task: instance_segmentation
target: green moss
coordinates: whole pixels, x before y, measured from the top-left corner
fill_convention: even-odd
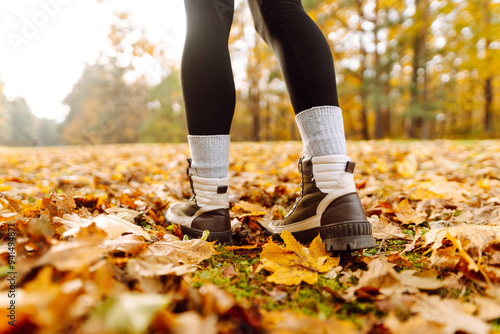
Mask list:
[[[403,255],[401,256],[408,261],[411,265],[411,268],[409,265],[406,269],[423,269],[427,268],[427,266],[426,261],[423,261],[423,257],[427,257],[430,256],[430,253],[425,255],[420,251],[412,251],[401,254]]]
[[[500,318],[494,320],[492,320],[491,323],[492,326],[491,331],[493,333],[500,333]]]
[[[347,303],[335,296],[335,292],[341,292],[346,290],[349,285],[357,283],[357,278],[353,276],[348,285],[341,284],[337,278],[331,279],[320,273],[317,284],[310,285],[302,282],[299,286],[279,286],[265,281],[269,274],[264,270],[258,273],[254,273],[254,267],[259,261],[260,250],[245,250],[227,251],[221,246],[217,254],[201,264],[201,268],[193,275],[193,285],[198,288],[209,282],[219,286],[232,295],[240,303],[256,305],[260,308],[270,311],[277,310],[288,310],[323,319],[333,317],[347,319],[360,326],[364,320],[356,317],[370,313],[378,314],[374,305],[367,302],[360,304],[356,301],[347,306],[343,306]],[[223,270],[232,264],[238,276],[224,277]],[[277,292],[283,292],[281,298],[271,296]]]

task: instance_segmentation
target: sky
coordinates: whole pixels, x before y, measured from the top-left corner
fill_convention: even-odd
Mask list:
[[[35,116],[49,118],[62,121],[69,110],[61,103],[71,90],[73,85],[81,76],[85,63],[93,64],[103,48],[107,45],[107,35],[116,10],[127,10],[131,15],[131,20],[144,27],[147,37],[153,42],[164,41],[169,47],[168,57],[180,60],[185,33],[184,0],[108,0],[100,4],[95,0],[0,0],[0,79],[4,84],[4,94],[11,98],[19,96],[26,100]]]

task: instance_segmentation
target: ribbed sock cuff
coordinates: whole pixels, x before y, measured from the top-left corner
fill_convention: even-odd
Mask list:
[[[322,106],[311,108],[298,113],[295,118],[297,124],[302,138],[304,149],[304,154],[312,157],[330,155],[346,155],[346,143],[342,111],[339,107],[333,106]]]
[[[228,176],[229,158],[230,135],[218,135],[198,136],[188,135],[188,140],[191,154],[192,162],[191,166],[195,174],[202,177],[213,178],[222,178]]]

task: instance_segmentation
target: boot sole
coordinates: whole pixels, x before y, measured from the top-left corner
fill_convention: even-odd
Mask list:
[[[215,241],[220,244],[227,246],[233,246],[232,234],[233,235],[232,231],[225,231],[223,232],[210,232],[209,237],[208,235],[207,241],[211,242]],[[194,229],[192,228],[181,225],[179,225],[181,228],[181,232],[186,235],[191,239],[200,239],[203,235],[203,230]],[[168,221],[167,224],[172,225]]]
[[[314,228],[296,232],[291,232],[297,241],[304,244],[309,243],[316,237],[320,235],[325,244],[325,249],[329,252],[350,251],[374,247],[378,245],[372,235],[372,225],[367,221],[349,221],[351,222],[340,223],[324,226]],[[275,239],[281,240],[280,234],[276,233],[275,234],[267,233]]]

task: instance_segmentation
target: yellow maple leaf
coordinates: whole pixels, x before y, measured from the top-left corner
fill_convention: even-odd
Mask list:
[[[267,277],[267,281],[272,283],[290,285],[296,285],[303,281],[309,284],[315,284],[318,280],[318,273],[328,271],[339,264],[339,258],[332,258],[329,253],[325,250],[323,243],[319,235],[313,240],[309,248],[303,246],[295,240],[291,233],[285,230],[281,233],[281,237],[285,243],[285,247],[279,246],[270,239],[268,243],[264,245],[257,271],[264,269],[273,273]]]

